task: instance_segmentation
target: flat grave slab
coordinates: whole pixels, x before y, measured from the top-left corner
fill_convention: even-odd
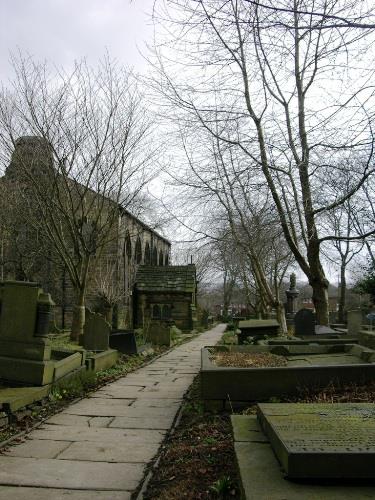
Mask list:
[[[294,479],[316,479],[320,478],[331,479],[343,478],[348,479],[375,479],[375,404],[367,403],[310,404],[296,403],[277,404],[266,403],[258,405],[258,419],[263,430],[269,439],[273,449],[287,476]]]

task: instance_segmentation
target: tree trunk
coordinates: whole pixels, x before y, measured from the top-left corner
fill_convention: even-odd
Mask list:
[[[113,305],[109,305],[111,306],[106,307],[104,311],[104,315],[106,320],[111,326],[112,328],[113,316],[113,312],[114,308]]]
[[[316,320],[318,325],[322,325],[329,326],[329,312],[328,289],[328,281],[324,278],[317,278],[313,281],[310,281],[313,291],[312,299],[315,307],[316,315]]]
[[[276,314],[277,320],[279,324],[279,335],[287,335],[287,326],[286,321],[284,304],[280,301],[279,301],[275,303]]]
[[[329,308],[328,291],[329,283],[326,277],[322,266],[320,260],[319,243],[317,238],[312,238],[309,244],[307,254],[310,269],[309,270],[309,283],[313,290],[312,300],[314,304],[316,315],[316,321],[318,325],[329,326]]]
[[[341,268],[341,277],[340,296],[339,301],[338,318],[338,322],[340,323],[344,323],[344,314],[346,299],[346,281],[345,270],[346,266],[345,263],[342,263]]]
[[[85,290],[81,288],[78,292],[78,296],[77,303],[73,308],[73,317],[71,331],[70,339],[74,341],[78,341],[80,335],[83,335],[83,330],[85,322]]]

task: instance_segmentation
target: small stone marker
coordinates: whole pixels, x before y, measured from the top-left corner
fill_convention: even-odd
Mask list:
[[[284,404],[265,403],[258,405],[258,419],[263,430],[267,436],[277,457],[288,477],[298,479],[312,479],[323,478],[336,479],[340,478],[353,479],[375,479],[375,404],[367,403],[309,404],[300,403]]]
[[[304,336],[315,335],[315,316],[313,312],[308,309],[304,308],[299,310],[296,314],[294,318],[295,330],[295,336]]]
[[[106,321],[104,317],[98,314],[92,312],[88,309],[86,309],[85,316],[84,335],[83,342],[85,350],[96,351],[103,351],[108,350],[109,346],[109,337],[111,330],[110,324]]]

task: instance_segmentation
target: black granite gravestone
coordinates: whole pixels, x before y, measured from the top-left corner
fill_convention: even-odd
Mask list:
[[[113,330],[109,337],[109,342],[110,348],[115,349],[124,354],[132,355],[138,353],[137,348],[134,331],[132,330]]]
[[[315,335],[315,315],[311,310],[307,309],[300,309],[296,314],[294,318],[295,332],[295,336],[306,336]]]

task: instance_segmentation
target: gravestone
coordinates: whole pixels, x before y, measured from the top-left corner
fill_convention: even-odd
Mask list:
[[[305,308],[299,310],[296,314],[294,318],[295,336],[306,336],[315,335],[315,317],[314,313],[310,310]]]
[[[347,326],[348,334],[351,335],[357,335],[361,329],[362,323],[362,311],[360,310],[351,310],[347,312]]]
[[[149,327],[148,336],[152,344],[162,346],[171,346],[171,329],[169,325],[165,322],[161,321],[152,321]]]
[[[267,320],[251,320],[239,321],[238,326],[240,333],[237,334],[238,338],[238,343],[243,344],[249,336],[255,339],[259,339],[267,337],[273,337],[278,335],[279,329],[279,323],[273,319]]]
[[[109,337],[111,330],[111,325],[106,321],[104,317],[99,314],[93,312],[86,308],[85,316],[85,320],[83,341],[83,345],[86,350],[93,351],[103,351],[108,350],[109,346]]]
[[[2,283],[0,290],[0,378],[10,381],[41,385],[52,382],[54,369],[54,365],[51,360],[51,349],[49,340],[46,338],[52,310],[54,304],[49,294],[43,293],[38,284],[29,282],[6,281]]]
[[[115,349],[122,353],[130,355],[137,354],[137,348],[134,330],[113,330],[109,337],[109,345],[111,349]]]
[[[316,479],[320,478],[329,479],[375,479],[375,404],[369,403],[302,404],[304,403],[280,404],[265,403],[258,405],[258,419],[263,430],[269,439],[274,452],[288,477],[298,479]]]

